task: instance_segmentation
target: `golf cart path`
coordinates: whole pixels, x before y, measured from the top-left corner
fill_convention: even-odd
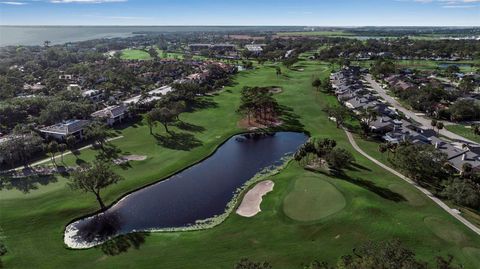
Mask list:
[[[38,161],[34,163],[30,164],[31,167],[36,166],[52,161],[52,159],[50,158],[45,158],[45,159]],[[123,138],[123,136],[118,136],[105,140],[108,142],[116,140]],[[91,144],[89,145],[88,145],[78,149],[75,150],[80,151],[93,147],[92,146],[94,145]],[[21,170],[25,168],[24,166],[20,166],[18,167],[13,169],[13,171],[16,171]],[[64,152],[63,156],[67,155],[72,154],[72,152],[71,150]],[[62,155],[57,155],[54,159],[56,160],[60,158],[61,156]]]
[[[423,193],[448,213],[461,222],[471,230],[480,236],[480,228],[477,227],[457,213],[442,201],[436,197],[428,190],[418,185],[413,181],[407,177],[377,160],[366,153],[359,147],[354,139],[352,134],[348,130],[344,129],[349,140],[349,141],[355,150],[368,159],[384,169],[399,177],[412,185]]]

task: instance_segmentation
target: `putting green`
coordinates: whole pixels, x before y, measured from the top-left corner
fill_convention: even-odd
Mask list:
[[[299,178],[295,181],[294,189],[284,198],[283,205],[284,213],[293,220],[302,221],[313,221],[321,219],[333,214],[343,209],[346,205],[346,201],[344,197],[337,188],[328,182],[320,178],[311,176]]]
[[[407,188],[399,184],[394,183],[396,184],[391,184],[388,186],[390,190],[397,193],[401,195],[407,200],[408,204],[412,205],[413,206],[422,206],[426,204],[426,199],[420,193],[416,191],[411,188]]]
[[[457,229],[455,225],[442,219],[435,217],[425,217],[424,221],[426,225],[435,235],[444,240],[448,242],[459,244],[465,243],[468,239],[466,235],[461,231]]]

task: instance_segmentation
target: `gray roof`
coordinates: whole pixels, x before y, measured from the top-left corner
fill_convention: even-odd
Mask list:
[[[39,132],[55,134],[66,135],[72,134],[82,130],[84,127],[90,123],[90,121],[86,120],[71,120],[64,122],[49,126],[39,130],[41,131]]]

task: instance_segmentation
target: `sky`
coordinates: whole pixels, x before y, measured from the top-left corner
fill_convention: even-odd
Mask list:
[[[0,25],[235,25],[328,26],[480,26],[480,0],[155,0],[0,0]]]

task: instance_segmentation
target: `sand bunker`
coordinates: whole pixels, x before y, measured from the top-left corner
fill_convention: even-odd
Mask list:
[[[126,155],[114,160],[114,163],[118,165],[119,164],[127,163],[129,161],[141,161],[146,160],[147,156],[139,155]]]
[[[262,201],[262,197],[273,190],[274,184],[271,180],[268,180],[257,183],[254,188],[250,189],[246,194],[236,212],[239,215],[245,217],[253,217],[261,211],[260,206]]]

